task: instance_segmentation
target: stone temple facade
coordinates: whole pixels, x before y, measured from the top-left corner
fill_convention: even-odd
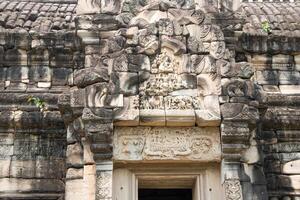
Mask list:
[[[18,0],[0,0],[0,199],[27,200],[39,199],[52,200],[143,200],[140,194],[146,189],[191,189],[193,200],[300,200],[300,3],[295,0],[251,1],[227,0]]]

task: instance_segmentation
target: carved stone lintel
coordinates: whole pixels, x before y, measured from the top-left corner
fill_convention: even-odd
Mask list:
[[[182,161],[187,160],[200,162],[215,161],[220,161],[221,152],[220,151],[218,129],[214,128],[164,128],[138,127],[134,128],[124,127],[116,127],[114,135],[114,158],[116,161],[127,160],[135,161],[142,160],[146,161],[157,160],[175,160]]]

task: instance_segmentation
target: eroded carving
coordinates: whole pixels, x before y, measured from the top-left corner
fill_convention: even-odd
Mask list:
[[[107,200],[112,198],[112,171],[98,171],[96,174],[96,199],[105,200]]]
[[[233,179],[229,180],[225,180],[224,187],[225,185],[225,199],[228,200],[242,200],[242,191],[240,181],[236,179]]]
[[[220,159],[220,151],[218,130],[213,128],[152,128],[148,127],[124,128],[119,127],[115,129],[114,140],[114,156],[115,160],[154,160],[158,159],[169,160],[183,160],[188,159],[202,161],[216,161]]]

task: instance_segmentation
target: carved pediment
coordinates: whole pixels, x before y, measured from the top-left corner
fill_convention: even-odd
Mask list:
[[[75,85],[82,88],[81,95],[71,95],[71,98],[82,98],[79,100],[71,99],[73,103],[72,107],[78,107],[75,102],[80,102],[82,107],[87,107],[91,110],[98,108],[112,109],[112,119],[116,126],[196,126],[218,126],[220,122],[220,110],[217,96],[221,94],[220,68],[228,67],[229,61],[225,54],[226,50],[223,33],[219,27],[213,24],[203,11],[195,8],[192,2],[183,0],[179,1],[124,1],[121,6],[119,1],[112,2],[104,0],[88,0],[84,2],[93,9],[100,9],[102,23],[93,18],[100,31],[110,19],[121,24],[127,28],[104,35],[100,41],[100,55],[93,54],[85,56],[87,68],[77,71],[74,77]],[[101,11],[101,9],[109,9],[105,6],[115,7],[113,11]],[[109,17],[103,13],[116,13],[116,17]],[[131,12],[130,16],[123,13]],[[84,42],[88,40],[83,38]]]

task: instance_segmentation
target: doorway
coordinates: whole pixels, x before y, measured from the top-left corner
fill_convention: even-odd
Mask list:
[[[129,164],[116,166],[113,173],[113,200],[189,200],[219,200],[223,199],[223,193],[220,178],[220,174],[219,165],[212,163],[208,166],[195,164],[191,164],[187,167],[183,164],[177,163],[175,168],[173,164],[145,164],[145,162],[141,168],[141,164],[136,165],[134,164]]]
[[[141,200],[192,200],[192,189],[179,189],[175,188],[177,189],[139,189],[138,192],[138,199]]]

